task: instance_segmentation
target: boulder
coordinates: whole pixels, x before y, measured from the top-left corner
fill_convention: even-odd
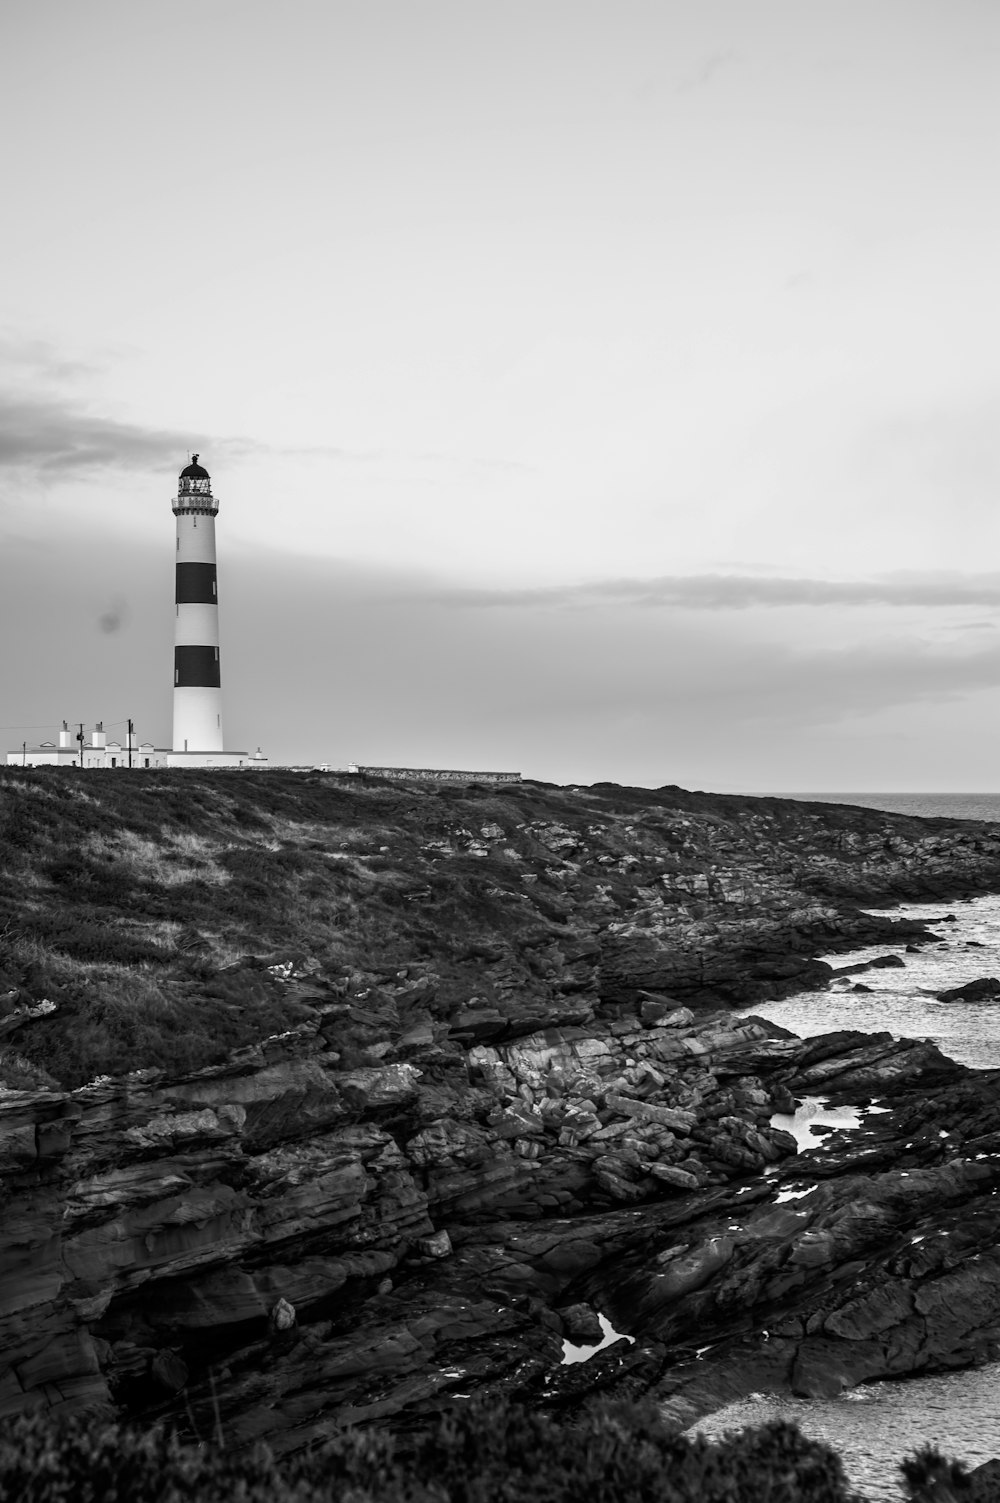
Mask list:
[[[442,1229],[417,1238],[415,1244],[415,1249],[420,1255],[435,1259],[443,1259],[451,1256],[453,1250],[451,1240],[447,1230]]]
[[[841,967],[834,968],[832,974],[836,978],[854,975],[875,969],[900,968],[905,967],[905,962],[901,956],[893,954],[883,955],[870,960]]]
[[[583,1345],[596,1344],[601,1342],[604,1333],[597,1313],[587,1304],[578,1303],[560,1310],[566,1335],[572,1342]]]
[[[674,998],[640,991],[640,1001],[639,1016],[644,1027],[649,1028],[672,1026],[684,1026],[693,1021],[693,1014]]]
[[[985,977],[973,981],[962,986],[937,993],[937,1000],[944,1002],[973,1002],[992,1001],[1000,996],[1000,979],[993,977]]]

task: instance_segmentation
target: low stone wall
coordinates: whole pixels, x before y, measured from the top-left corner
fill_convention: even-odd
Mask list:
[[[427,769],[372,766],[352,764],[347,769],[349,773],[403,780],[439,781],[458,782],[520,783],[522,775],[518,772],[477,771],[465,771],[449,769]]]

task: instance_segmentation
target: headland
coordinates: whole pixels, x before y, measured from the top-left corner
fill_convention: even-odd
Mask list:
[[[210,1433],[219,1415],[233,1446],[265,1437],[277,1452],[300,1450],[349,1422],[410,1427],[471,1396],[504,1397],[569,1413],[602,1394],[655,1398],[678,1426],[751,1389],[827,1394],[868,1379],[965,1366],[1000,1353],[1000,1076],[966,1069],[925,1042],[836,1030],[805,1042],[733,1009],[831,980],[816,954],[871,943],[932,943],[925,926],[862,911],[906,899],[941,900],[1000,889],[1000,825],[903,817],[850,806],[619,787],[452,786],[303,773],[6,771],[0,774],[0,1160],[5,1208],[0,1224],[0,1412],[93,1410]],[[808,1153],[770,1120],[805,1094],[885,1109]],[[584,1363],[562,1366],[563,1342],[597,1342],[602,1314],[629,1336]]]

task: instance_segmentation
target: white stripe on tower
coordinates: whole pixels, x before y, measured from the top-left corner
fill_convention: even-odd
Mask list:
[[[173,510],[177,520],[175,653],[174,670],[173,751],[222,751],[223,747],[215,535],[218,501],[212,496],[210,476],[193,455],[193,461],[181,473]]]

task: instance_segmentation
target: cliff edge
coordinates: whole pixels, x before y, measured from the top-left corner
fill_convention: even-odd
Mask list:
[[[863,913],[858,906],[1000,888],[1000,827],[790,801],[616,787],[431,787],[313,774],[75,774],[7,770],[0,778],[0,1352],[0,1410],[98,1408],[210,1432],[220,1414],[229,1438],[298,1449],[347,1420],[408,1422],[475,1392],[574,1406],[596,1390],[657,1394],[681,1424],[750,1386],[823,1393],[868,1377],[961,1365],[995,1354],[1000,1321],[996,1260],[998,1080],[951,1063],[929,1044],[844,1032],[802,1042],[731,1007],[830,980],[817,950],[930,939],[921,926]],[[855,1133],[805,1154],[770,1119],[805,1093],[888,1106]],[[632,1337],[578,1366],[562,1366],[563,1342],[596,1343],[601,1314]]]

